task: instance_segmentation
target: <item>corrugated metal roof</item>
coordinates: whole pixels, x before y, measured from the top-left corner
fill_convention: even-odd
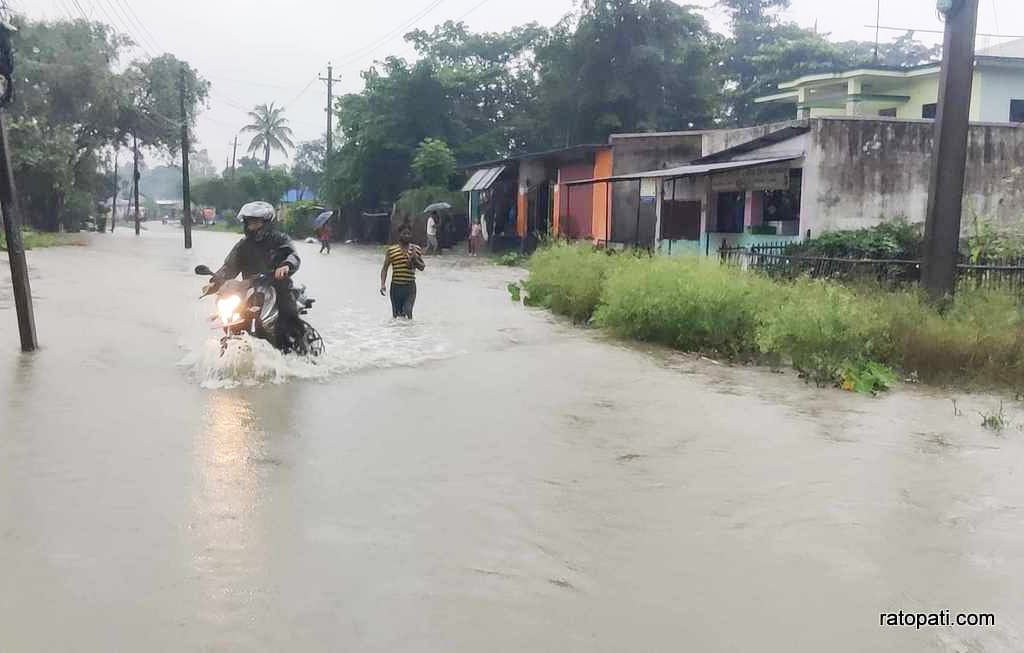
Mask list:
[[[738,169],[794,160],[799,158],[803,155],[789,155],[772,158],[688,165],[664,169],[641,172],[624,175],[567,182],[563,182],[565,186],[570,186],[609,182],[632,181],[654,178],[678,178],[706,174],[725,170]]]
[[[489,189],[505,170],[505,166],[496,166],[498,167],[487,168],[476,171],[470,178],[462,188],[462,192],[480,191]]]

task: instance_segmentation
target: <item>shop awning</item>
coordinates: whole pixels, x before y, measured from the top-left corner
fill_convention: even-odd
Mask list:
[[[498,166],[496,167],[481,169],[474,173],[462,188],[462,192],[482,191],[490,188],[505,170],[505,166]]]
[[[599,178],[575,181],[563,182],[567,186],[583,185],[601,183],[663,178],[667,179],[687,177],[708,174],[721,171],[746,168],[791,161],[803,157],[803,153],[771,158],[698,164]]]

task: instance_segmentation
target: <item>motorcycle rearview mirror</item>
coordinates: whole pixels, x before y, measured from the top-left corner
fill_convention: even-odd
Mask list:
[[[208,266],[204,265],[199,265],[195,267],[194,271],[196,275],[205,276],[213,276],[213,273]]]

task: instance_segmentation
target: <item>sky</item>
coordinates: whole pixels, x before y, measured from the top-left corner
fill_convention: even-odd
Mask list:
[[[318,138],[326,131],[326,84],[316,78],[325,75],[328,61],[334,62],[335,95],[361,90],[360,71],[389,54],[411,57],[414,53],[401,34],[416,28],[428,29],[448,19],[465,21],[474,31],[500,31],[531,21],[551,26],[574,8],[575,0],[294,0],[262,3],[240,0],[8,0],[13,10],[37,18],[89,17],[115,26],[139,43],[138,54],[144,56],[170,52],[188,62],[212,83],[210,102],[197,119],[197,150],[206,148],[218,169],[231,154],[233,138],[247,122],[247,112],[257,104],[273,102],[284,106],[297,142]],[[871,40],[878,0],[794,0],[785,17],[804,26],[816,27],[836,40]],[[901,0],[881,3],[881,25],[941,31],[934,0]],[[980,0],[979,33],[1024,35],[1024,3],[1019,0]],[[725,21],[713,0],[692,0],[687,3],[701,8],[716,29],[724,30]],[[939,43],[942,35],[918,33],[920,40]],[[239,158],[244,154],[250,136],[239,136]],[[979,36],[979,48],[1003,41]],[[896,31],[881,31],[883,41],[900,35]],[[283,155],[275,154],[271,163],[285,163]]]

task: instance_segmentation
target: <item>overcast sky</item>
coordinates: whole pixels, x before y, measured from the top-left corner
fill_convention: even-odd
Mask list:
[[[291,0],[285,2],[263,3],[243,0],[9,0],[13,9],[39,19],[87,15],[120,28],[154,55],[167,50],[195,66],[213,85],[210,105],[198,118],[199,147],[208,149],[216,165],[222,166],[231,149],[230,142],[246,121],[246,111],[257,104],[272,102],[284,104],[297,141],[315,139],[325,132],[326,85],[314,78],[325,73],[330,59],[342,81],[334,87],[337,94],[360,89],[359,71],[386,54],[412,55],[400,35],[416,27],[427,29],[445,20],[462,18],[473,30],[499,31],[533,20],[549,26],[573,9],[573,0]],[[814,26],[840,40],[874,38],[874,30],[862,26],[874,23],[877,0],[794,0],[787,17],[807,27]],[[881,25],[939,30],[942,26],[936,16],[935,0],[903,0],[882,3]],[[981,0],[979,32],[1024,36],[1024,3],[1020,0]],[[721,14],[712,8],[705,13],[717,28],[724,26]],[[716,0],[694,0],[688,4],[713,8]],[[1000,41],[979,37],[979,47]],[[939,35],[921,34],[922,40],[941,40]],[[243,154],[248,139],[240,139],[239,156]],[[883,40],[898,33],[882,31]]]

